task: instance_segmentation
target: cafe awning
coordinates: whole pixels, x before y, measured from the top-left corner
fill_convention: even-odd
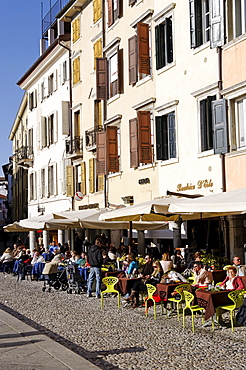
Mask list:
[[[212,215],[222,216],[225,215],[238,214],[242,214],[246,212],[246,188],[225,192],[206,196],[200,198],[183,200],[182,202],[171,203],[169,207],[169,212],[178,213],[182,215],[182,213],[201,213],[205,218],[208,213],[212,218]],[[157,212],[162,210],[160,207],[156,207]]]

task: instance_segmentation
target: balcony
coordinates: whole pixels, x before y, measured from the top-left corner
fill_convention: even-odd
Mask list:
[[[16,150],[14,155],[16,163],[19,165],[25,165],[28,167],[32,166],[33,164],[33,148],[28,146],[29,147],[21,147]]]
[[[95,149],[96,147],[96,133],[102,131],[103,129],[104,128],[100,125],[101,126],[95,126],[95,127],[85,131],[86,149],[87,150],[89,151]]]
[[[83,138],[79,136],[75,136],[72,138],[68,138],[66,141],[66,153],[67,157],[72,158],[78,157],[82,157],[83,155]]]
[[[50,9],[50,10],[45,16],[42,20],[42,34],[44,35],[46,32],[56,20],[56,16],[66,5],[70,0],[58,0]]]

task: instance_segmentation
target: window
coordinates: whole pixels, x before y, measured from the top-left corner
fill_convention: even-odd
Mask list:
[[[55,112],[50,115],[51,116],[45,117],[41,117],[41,129],[42,139],[41,144],[42,142],[42,148],[48,147],[56,142],[57,142],[57,112]]]
[[[80,19],[78,16],[72,23],[72,42],[75,43],[80,37]]]
[[[97,174],[96,165],[96,159],[94,158],[90,158],[89,161],[89,192],[91,193],[95,193],[95,192],[104,190],[104,175],[99,175]]]
[[[72,165],[68,165],[70,166],[66,166],[66,196],[69,197],[73,197],[74,195],[74,169]]]
[[[81,124],[80,115],[80,111],[76,111],[74,114],[74,129],[75,135],[76,137],[80,137],[81,135]]]
[[[33,128],[32,128],[28,130],[28,155],[33,155]]]
[[[33,171],[30,175],[29,180],[29,186],[30,184],[29,190],[30,188],[29,193],[29,200],[31,201],[35,199],[35,194],[36,196],[35,189],[35,174]]]
[[[245,33],[246,31],[246,1],[244,0],[229,0],[228,3],[228,39],[229,41]]]
[[[57,71],[55,70],[52,74],[48,76],[48,95],[55,93],[53,92],[57,90]]]
[[[237,144],[237,148],[242,148],[246,146],[246,99],[244,98],[239,100],[237,100],[235,105],[236,123],[236,130]]]
[[[172,17],[167,17],[164,21],[164,22],[160,24],[155,27],[155,33],[156,55],[156,68],[157,70],[165,66],[169,63],[173,63],[173,46],[172,25]]]
[[[205,43],[210,40],[210,33],[209,10],[209,0],[190,0],[190,23],[191,43],[191,47],[195,48]]]
[[[122,0],[108,0],[108,27],[112,26],[115,22],[120,16],[121,12],[120,9],[121,3],[122,5]]]
[[[120,147],[120,128],[116,126],[107,126],[106,131],[97,132],[97,166],[96,164],[97,170],[97,175],[101,175],[119,172]]]
[[[101,58],[102,56],[102,39],[97,40],[94,44],[94,71],[96,68],[96,58]]]
[[[37,107],[37,91],[36,88],[33,92],[29,93],[29,110],[32,110]]]
[[[129,121],[130,141],[130,168],[138,167],[141,163],[142,164],[152,163],[152,155],[151,132],[151,117],[149,111],[137,111],[137,118],[132,119]]]
[[[208,96],[207,98],[200,101],[200,122],[201,144],[201,150],[202,152],[208,150],[213,149],[213,133],[212,112],[212,101],[216,100],[216,96]]]
[[[81,191],[81,165],[79,164],[80,165],[76,165],[75,168],[75,191]]]
[[[73,60],[73,83],[74,85],[78,83],[79,81],[80,83],[80,57],[77,57],[77,58]]]
[[[150,75],[150,58],[149,35],[149,25],[145,23],[137,23],[137,35],[135,35],[128,40],[129,54],[129,84],[135,84],[138,80],[142,79],[148,75]]]
[[[97,91],[97,100],[106,100],[118,94],[123,93],[123,49],[117,48],[115,52],[109,54],[108,58],[96,58],[96,69]]]
[[[67,67],[68,69],[67,65],[67,61],[64,61],[62,65],[62,84],[63,84],[68,80],[68,76]]]
[[[157,160],[167,160],[172,158],[176,158],[177,154],[176,153],[176,143],[175,112],[170,113],[165,115],[155,117],[156,127],[156,156]]]
[[[102,128],[102,102],[98,100],[95,100],[94,103],[94,127],[99,129],[100,131]]]
[[[93,0],[93,20],[95,24],[101,17],[102,15],[102,0]]]

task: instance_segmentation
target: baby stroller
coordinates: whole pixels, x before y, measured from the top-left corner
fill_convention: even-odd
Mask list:
[[[48,291],[49,292],[50,292],[52,287],[56,290],[59,290],[60,288],[64,291],[68,289],[68,284],[65,270],[61,270],[61,271],[54,272],[47,274],[43,274],[44,284],[42,290],[44,293],[47,287]]]
[[[70,294],[74,293],[79,294],[84,291],[85,293],[87,289],[86,283],[79,273],[78,266],[75,264],[71,262],[70,261],[66,267],[66,275],[68,284],[67,293]]]

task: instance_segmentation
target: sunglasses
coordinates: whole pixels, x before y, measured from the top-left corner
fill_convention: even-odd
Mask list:
[[[192,267],[195,268],[199,266],[195,265]]]
[[[153,266],[153,268],[157,268],[157,266]]]

